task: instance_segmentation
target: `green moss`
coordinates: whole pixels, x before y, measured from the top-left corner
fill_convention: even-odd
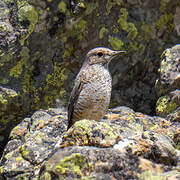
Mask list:
[[[161,16],[158,21],[156,26],[158,30],[159,29],[160,29],[165,26],[166,27],[166,31],[167,33],[171,33],[173,31],[174,27],[173,18],[173,14],[169,13],[171,14],[166,14]]]
[[[28,4],[23,1],[17,1],[19,2],[18,5],[18,17],[20,22],[23,22],[28,21],[29,23],[28,28],[28,32],[27,34],[22,36],[21,39],[21,45],[24,45],[25,40],[27,39],[34,30],[35,28],[36,23],[37,25],[38,19],[38,14],[33,6]]]
[[[86,171],[86,175],[87,177],[87,172],[91,172],[93,169],[93,165],[89,162],[88,162],[86,158],[79,153],[73,153],[71,156],[67,157],[66,157],[62,160],[56,165],[56,171],[62,173],[60,174],[65,174],[71,172],[82,177],[84,176],[84,171]]]
[[[104,27],[102,27],[99,32],[99,38],[101,39],[105,36],[103,35],[109,33],[108,29]]]
[[[65,13],[67,8],[66,9],[66,4],[63,0],[61,1],[60,2],[58,5],[59,10],[64,13]]]
[[[134,24],[130,22],[127,22],[127,20],[128,12],[126,8],[122,8],[120,9],[121,15],[119,17],[118,22],[122,29],[123,30],[127,32],[128,33],[127,37],[130,39],[134,40],[138,34],[138,32]]]
[[[162,96],[164,97],[160,97],[157,102],[156,109],[157,113],[160,114],[164,114],[166,115],[171,113],[178,107],[177,104],[171,101],[170,100],[168,96]]]
[[[22,61],[20,61],[18,62],[17,63],[10,71],[10,76],[12,76],[16,78],[20,77],[18,76],[21,75],[22,71]]]
[[[124,45],[123,41],[116,37],[111,36],[109,35],[108,41],[111,45],[114,50],[121,50],[123,45]]]

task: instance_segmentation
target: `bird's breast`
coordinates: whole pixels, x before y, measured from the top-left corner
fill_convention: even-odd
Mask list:
[[[109,103],[111,94],[112,82],[111,76],[109,72],[106,68],[99,66],[92,66],[92,67],[85,70],[84,69],[83,79],[84,77],[83,81],[85,82],[83,86],[83,91],[82,89],[81,95],[86,94],[87,100],[88,101],[94,104],[96,104],[97,101],[99,104],[104,103],[106,107]]]

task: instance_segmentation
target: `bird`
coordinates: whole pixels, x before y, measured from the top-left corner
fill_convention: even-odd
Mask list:
[[[80,120],[85,119],[99,121],[104,117],[105,113],[108,108],[110,102],[112,86],[112,79],[109,71],[108,66],[112,59],[121,53],[126,51],[117,51],[104,47],[98,47],[90,50],[87,54],[80,70],[75,79],[74,86],[71,93],[68,104],[68,125],[67,130],[76,122]]]

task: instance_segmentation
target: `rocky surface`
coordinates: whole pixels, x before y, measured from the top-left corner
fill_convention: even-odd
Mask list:
[[[0,171],[2,179],[15,179],[22,178],[26,179],[30,178],[39,179],[59,179],[63,178],[72,179],[76,178],[109,179],[130,179],[160,178],[180,178],[180,161],[179,157],[180,151],[180,123],[171,121],[161,117],[153,116],[149,116],[138,112],[134,112],[132,109],[121,106],[110,110],[100,122],[85,120],[79,121],[66,133],[67,123],[67,114],[60,109],[39,110],[33,114],[31,118],[25,118],[18,126],[13,129],[9,138],[10,139],[4,151],[1,161]]]
[[[1,157],[2,153],[4,147],[7,142],[10,131],[19,123],[22,121],[22,120],[24,109],[21,102],[21,98],[19,94],[17,94],[17,92],[11,89],[3,88],[1,85],[0,88],[0,155]]]
[[[135,110],[150,114],[155,112],[154,108],[156,101],[156,93],[153,87],[157,76],[157,70],[159,67],[159,57],[163,50],[176,44],[179,43],[179,32],[180,23],[179,19],[180,5],[179,0],[149,0],[141,2],[140,1],[110,0],[87,1],[69,0],[1,0],[0,5],[0,84],[8,88],[13,89],[20,93],[24,104],[30,113],[41,108],[46,109],[49,107],[55,107],[57,98],[66,103],[75,77],[88,50],[97,46],[104,46],[115,49],[126,50],[127,54],[111,64],[110,70],[113,76],[113,89],[111,107],[119,105],[127,105]]]
[[[66,103],[73,85],[73,81],[84,59],[85,54],[92,48],[99,46],[103,46],[111,48],[115,50],[127,50],[126,54],[110,64],[110,69],[113,79],[113,89],[110,107],[115,107],[120,105],[124,105],[130,107],[135,110],[148,114],[154,115],[156,102],[158,97],[156,92],[162,92],[166,84],[171,82],[159,82],[160,91],[155,91],[154,85],[158,75],[158,70],[160,63],[159,58],[163,50],[172,47],[179,42],[180,28],[180,4],[179,0],[149,0],[141,2],[140,1],[110,0],[85,1],[73,0],[1,0],[0,7],[0,86],[9,89],[15,90],[21,98],[21,102],[24,108],[21,114],[17,110],[17,115],[20,119],[25,117],[24,114],[31,115],[35,110],[58,106]],[[164,66],[178,65],[178,61],[174,60],[172,65],[170,61],[164,62]],[[172,58],[167,56],[170,51],[179,51],[174,49],[169,49],[164,53],[167,60]],[[156,114],[163,115],[159,107]],[[2,112],[0,121],[4,121],[7,117],[2,117]],[[161,73],[168,76],[164,71],[161,66]],[[12,121],[12,128],[17,124]],[[161,99],[167,102],[169,99]],[[8,120],[3,124],[8,124]],[[7,137],[9,133],[7,130]]]
[[[156,104],[156,114],[160,116],[167,117],[174,121],[180,121],[179,119],[179,115],[178,114],[180,113],[179,109],[180,103],[180,45],[177,45],[173,47],[165,50],[162,55],[160,67],[159,72],[159,78],[156,83],[156,90],[159,97],[159,98]]]
[[[103,1],[29,0],[1,0],[0,5],[0,130],[0,146],[2,150],[10,132],[9,141],[4,149],[0,164],[0,179],[6,180],[27,179],[59,179],[63,178],[72,179],[168,179],[180,179],[180,73],[180,45],[174,45],[179,43],[180,28],[180,5],[179,0],[173,0],[123,1]],[[54,108],[50,109],[47,107],[61,106],[66,101],[72,86],[72,80],[78,71],[87,51],[96,46],[104,46],[116,49],[126,50],[128,54],[111,63],[110,70],[113,76],[113,87],[111,107],[116,107],[109,110],[104,118],[99,122],[84,120],[77,122],[67,133],[67,115],[64,108]],[[31,113],[38,109],[33,115],[26,118],[17,126],[24,116]],[[160,61],[160,54],[166,49],[162,55]],[[152,116],[156,110],[156,116]],[[49,110],[38,110],[41,108]]]

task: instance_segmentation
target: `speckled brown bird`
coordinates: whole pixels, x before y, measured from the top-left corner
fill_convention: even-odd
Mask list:
[[[106,48],[102,47],[98,47],[91,50],[87,53],[85,60],[75,80],[75,84],[70,97],[68,107],[68,129],[77,121],[83,119],[87,119],[99,121],[102,119],[109,105],[111,95],[112,83],[112,79],[108,69],[108,65],[111,60],[122,52],[125,51],[116,51]]]

